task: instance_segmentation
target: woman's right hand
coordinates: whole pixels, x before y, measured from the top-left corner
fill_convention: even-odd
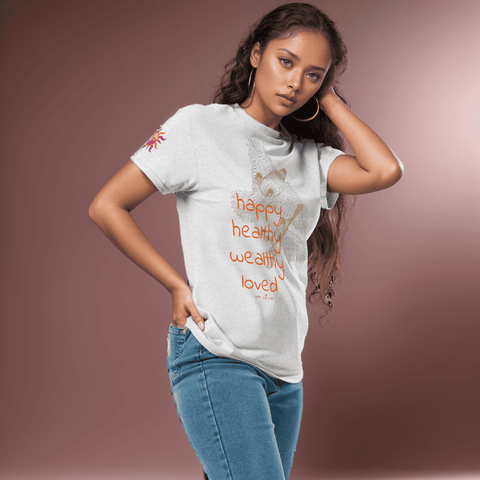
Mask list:
[[[198,311],[193,301],[192,293],[190,287],[187,284],[171,291],[173,306],[172,304],[173,314],[172,325],[177,328],[183,328],[186,322],[188,316],[191,316],[194,321],[201,330],[204,330],[204,319]]]

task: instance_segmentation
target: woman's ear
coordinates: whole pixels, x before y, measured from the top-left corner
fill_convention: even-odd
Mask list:
[[[260,64],[261,52],[260,44],[261,43],[257,42],[252,49],[252,51],[250,57],[250,61],[253,68],[258,68],[259,62]]]

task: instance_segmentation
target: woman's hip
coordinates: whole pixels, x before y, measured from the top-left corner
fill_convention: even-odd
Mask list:
[[[303,402],[302,382],[292,384],[270,377],[256,367],[245,362],[215,356],[203,347],[190,331],[170,327],[167,364],[172,391],[178,415],[191,443],[210,478],[261,478],[280,479],[287,478],[292,462],[299,431]]]

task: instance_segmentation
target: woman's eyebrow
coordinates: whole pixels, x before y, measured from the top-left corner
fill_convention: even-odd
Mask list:
[[[279,48],[279,50],[282,50],[286,52],[291,55],[291,56],[297,60],[299,60],[299,58],[297,55],[285,48]],[[320,70],[324,72],[326,72],[325,68],[312,65],[309,68]]]

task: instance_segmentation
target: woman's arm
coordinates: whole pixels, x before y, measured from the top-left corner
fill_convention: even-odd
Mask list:
[[[331,165],[328,172],[328,191],[349,194],[358,194],[367,193],[387,188],[399,181],[404,171],[403,164],[377,134],[348,108],[340,99],[330,87],[320,101],[320,106],[342,133],[352,148],[355,156],[347,155],[342,155],[336,158]]]
[[[158,281],[172,294],[173,306],[173,326],[183,326],[190,314],[202,330],[200,323],[203,319],[193,302],[190,288],[175,269],[163,258],[146,237],[129,212],[151,195],[157,191],[156,187],[137,165],[130,160],[127,164],[116,173],[105,185],[96,196],[89,208],[89,215],[92,220],[112,242],[117,248],[146,272]]]

